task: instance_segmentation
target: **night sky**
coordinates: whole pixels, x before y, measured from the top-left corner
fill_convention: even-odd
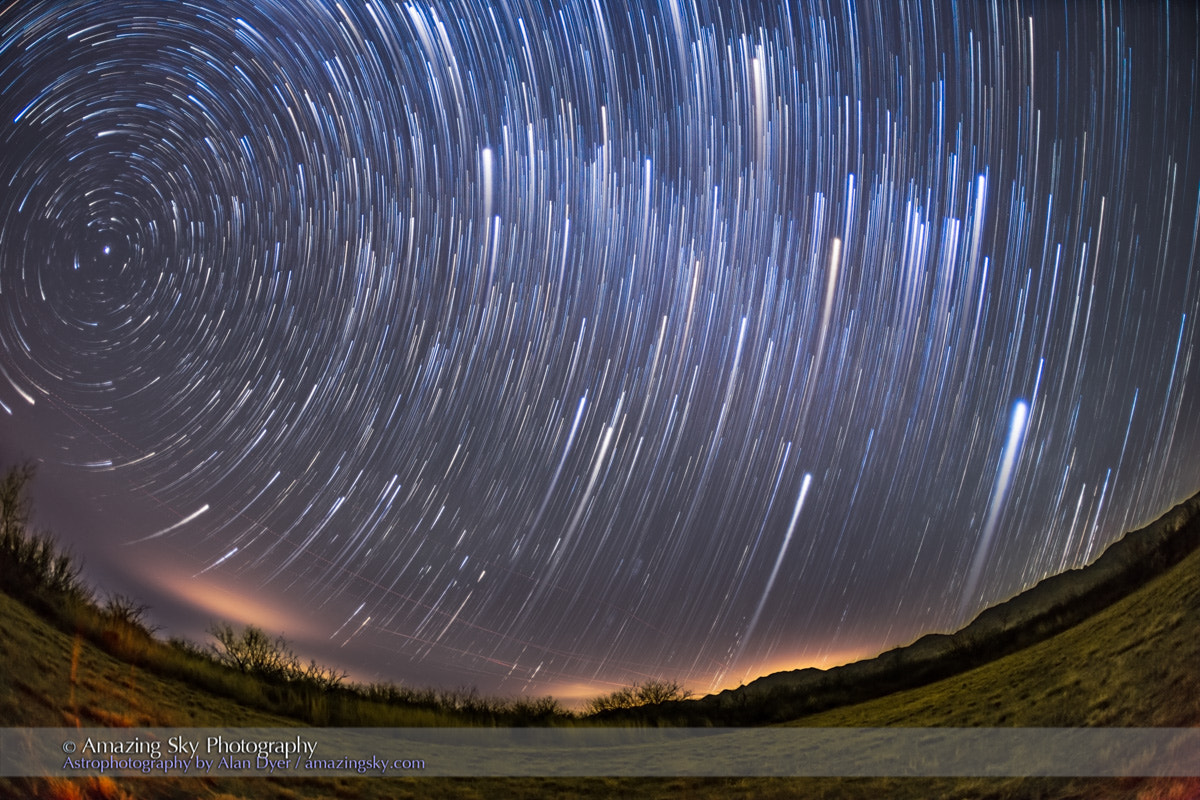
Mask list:
[[[89,581],[148,603],[163,633],[201,640],[210,621],[254,622],[357,678],[514,694],[590,695],[645,678],[676,679],[703,693],[782,668],[831,665],[955,627],[1049,574],[1090,562],[1115,538],[1200,488],[1200,137],[1191,130],[1200,99],[1200,6],[1189,2],[791,2],[775,4],[313,0],[14,1],[0,11],[0,457],[38,461],[37,520],[85,560]]]

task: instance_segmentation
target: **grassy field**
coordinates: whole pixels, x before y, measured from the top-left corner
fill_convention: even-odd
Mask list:
[[[1200,725],[1200,554],[1199,550],[1166,575],[1078,625],[1052,638],[963,674],[917,689],[899,692],[880,699],[819,713],[790,723],[796,725],[842,727],[878,726],[1031,727],[1194,727]]]
[[[501,702],[458,693],[412,691],[401,687],[349,687],[320,683],[294,671],[273,680],[229,667],[193,644],[160,642],[141,622],[141,607],[121,597],[97,604],[92,591],[78,582],[78,568],[48,540],[25,533],[26,506],[16,483],[0,479],[0,587],[24,597],[24,602],[0,591],[0,724],[4,727],[287,727],[295,726],[404,727],[547,724],[594,725],[598,720],[567,715],[552,701]],[[976,667],[926,685],[791,718],[780,711],[801,705],[778,705],[772,717],[788,725],[815,727],[1200,727],[1200,549],[1160,575],[1061,633]],[[879,798],[1110,798],[1114,800],[1189,800],[1200,797],[1200,779],[1153,780],[1017,779],[628,779],[254,778],[0,779],[0,797],[129,800],[137,798],[471,798],[600,797]],[[659,717],[642,715],[642,724],[666,724],[668,703]],[[893,676],[886,672],[861,671],[857,675]]]
[[[1194,726],[1200,723],[1200,555],[1198,551],[1163,576],[1083,623],[1051,639],[953,678],[876,700],[816,714],[790,723],[811,726]],[[0,783],[0,792],[9,797],[197,798],[410,797],[793,797],[1134,798],[1172,800],[1200,797],[1200,780],[948,779],[435,779],[252,779],[134,779],[77,781],[13,779]],[[62,633],[18,602],[0,594],[0,657],[7,668],[0,674],[0,709],[6,726],[289,726],[297,721],[188,687],[183,682],[157,676],[105,653],[82,637]]]

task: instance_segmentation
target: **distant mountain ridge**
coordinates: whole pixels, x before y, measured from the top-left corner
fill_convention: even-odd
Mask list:
[[[643,718],[660,724],[707,725],[758,725],[791,720],[834,707],[865,701],[946,678],[1038,643],[1085,620],[1158,577],[1200,547],[1200,492],[1148,525],[1130,532],[1112,544],[1090,565],[1048,577],[1027,590],[980,613],[969,625],[952,634],[930,634],[871,658],[827,670],[809,668],[773,673],[737,688],[701,698],[613,714],[613,718]]]

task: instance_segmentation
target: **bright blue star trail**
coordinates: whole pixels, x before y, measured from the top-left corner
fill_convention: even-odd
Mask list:
[[[948,628],[1049,574],[1087,563],[1116,537],[1200,488],[1197,320],[1200,316],[1200,143],[1192,129],[1200,93],[1200,8],[1190,3],[1044,2],[714,3],[251,0],[16,2],[0,8],[0,434],[5,460],[40,459],[41,512],[99,575],[121,575],[120,591],[151,601],[170,631],[202,632],[220,604],[363,677],[514,693],[597,689],[657,676],[704,691],[779,668],[874,651]]]

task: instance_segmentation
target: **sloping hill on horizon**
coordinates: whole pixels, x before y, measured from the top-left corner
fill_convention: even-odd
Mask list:
[[[1068,630],[1002,658],[930,684],[861,703],[841,706],[787,724],[836,727],[939,726],[968,727],[1200,727],[1200,553],[1198,549],[1167,573]]]
[[[772,673],[738,688],[695,699],[674,702],[652,709],[631,709],[608,714],[609,719],[665,720],[682,725],[760,725],[786,722],[831,709],[883,697],[960,674],[1022,650],[1068,630],[1130,596],[1184,560],[1200,546],[1200,493],[1182,502],[1150,524],[1129,533],[1111,545],[1088,566],[1050,576],[1029,589],[980,613],[968,626],[952,634],[930,633],[905,646],[894,648],[875,657],[826,670],[810,668]]]

